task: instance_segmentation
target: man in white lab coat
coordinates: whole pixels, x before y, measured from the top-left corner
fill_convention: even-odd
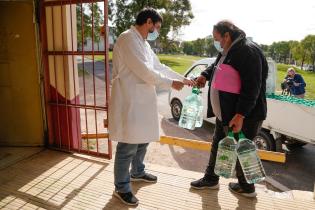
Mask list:
[[[115,188],[114,195],[127,205],[138,205],[138,200],[133,194],[130,185],[130,181],[157,182],[157,177],[151,174],[145,172],[143,162],[148,143],[159,140],[159,126],[157,104],[156,86],[181,90],[184,85],[193,85],[194,81],[188,80],[181,76],[176,76],[181,80],[171,79],[169,75],[174,75],[175,73],[161,63],[146,40],[156,40],[162,23],[162,18],[158,12],[151,8],[145,8],[137,15],[136,24],[119,36],[113,50],[113,77],[110,102],[109,107],[109,131],[110,139],[118,142],[116,152],[114,167],[114,178]],[[132,170],[129,172],[130,164]]]

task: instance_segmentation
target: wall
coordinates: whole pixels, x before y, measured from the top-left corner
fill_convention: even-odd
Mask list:
[[[37,62],[37,54],[35,29],[35,25],[33,19],[33,4],[31,0],[18,1],[0,2],[0,145],[21,146],[43,145],[43,120],[41,107],[40,84],[40,77]]]

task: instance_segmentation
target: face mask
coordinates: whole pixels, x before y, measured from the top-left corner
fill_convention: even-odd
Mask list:
[[[216,49],[220,52],[223,52],[223,48],[221,46],[219,41],[214,40],[214,45]]]
[[[158,38],[159,34],[155,28],[154,31],[152,33],[148,33],[147,38],[147,40],[152,41],[156,40]]]

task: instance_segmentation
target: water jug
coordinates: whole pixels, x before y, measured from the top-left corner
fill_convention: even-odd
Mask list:
[[[217,154],[215,167],[214,172],[219,176],[226,177],[224,178],[229,178],[233,177],[234,172],[237,158],[236,151],[236,147],[237,143],[234,137],[232,130],[229,130],[228,135],[223,139],[219,142]]]
[[[197,94],[198,108],[199,106],[197,116],[196,120],[195,127],[202,127],[203,121],[203,107],[202,98],[200,94],[201,92],[199,89]]]
[[[257,153],[256,148],[254,142],[246,138],[242,132],[239,135],[239,140],[236,148],[237,156],[239,160],[246,179],[247,183],[252,184],[256,183],[265,179],[265,172],[261,161]]]
[[[202,101],[200,96],[199,95],[200,91],[197,87],[193,87],[195,88],[192,88],[192,94],[186,97],[184,101],[182,110],[179,122],[179,126],[187,129],[194,130],[197,123],[197,127],[202,125],[202,111],[200,111],[202,108]],[[200,118],[201,115],[201,120]]]

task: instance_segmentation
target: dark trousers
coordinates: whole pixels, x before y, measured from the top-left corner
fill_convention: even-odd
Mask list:
[[[228,128],[227,126],[223,126],[222,122],[220,120],[216,119],[216,123],[215,128],[210,155],[209,162],[204,177],[208,180],[212,182],[218,182],[219,180],[219,176],[217,176],[214,172],[218,147],[218,144],[220,140],[227,136]],[[247,138],[252,140],[257,134],[259,131],[261,127],[262,123],[262,121],[244,119],[242,130],[242,131],[246,137]],[[245,190],[250,190],[254,189],[254,184],[249,184],[247,183],[242,170],[239,160],[237,160],[236,167],[236,175],[238,179],[238,181],[241,187]]]

